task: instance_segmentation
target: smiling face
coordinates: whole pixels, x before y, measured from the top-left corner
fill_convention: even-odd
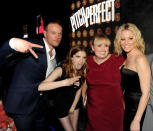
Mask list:
[[[79,70],[80,70],[85,63],[87,58],[87,56],[85,52],[83,51],[78,51],[78,52],[74,54],[71,58],[74,69]]]
[[[120,44],[123,50],[127,53],[128,53],[136,47],[135,44],[135,39],[133,34],[132,31],[128,30],[123,30],[121,33],[121,37]]]
[[[105,40],[107,39],[100,38],[96,38],[94,41],[94,44],[92,45],[92,49],[94,52],[96,57],[100,59],[104,59],[108,57],[107,56],[109,55],[109,48],[110,44],[109,41]]]

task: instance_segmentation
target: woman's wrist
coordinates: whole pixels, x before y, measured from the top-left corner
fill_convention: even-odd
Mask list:
[[[141,120],[139,118],[135,117],[133,120],[133,121],[140,122]]]

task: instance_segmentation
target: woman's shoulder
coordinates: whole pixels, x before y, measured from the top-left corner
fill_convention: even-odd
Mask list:
[[[124,58],[122,54],[118,55],[116,54],[111,54],[112,56],[113,57],[117,59]]]
[[[89,55],[88,58],[88,62],[91,62],[93,59],[93,55]]]
[[[61,68],[62,74],[61,78],[65,78],[66,76],[66,67],[63,65],[58,66]]]
[[[58,69],[62,70],[62,72],[65,71],[65,67],[61,64],[61,65],[56,68],[60,68]]]
[[[121,55],[111,54],[111,59],[113,60],[110,60],[114,62],[112,63],[118,66],[120,66],[124,63],[125,59],[123,56],[124,55]]]
[[[58,66],[58,68],[57,66],[53,72],[60,73],[60,75],[63,71],[62,67],[60,66]]]
[[[143,54],[137,54],[134,59],[135,61],[136,66],[137,70],[139,69],[140,70],[145,69],[145,70],[150,67],[149,63],[146,56]]]
[[[134,58],[134,59],[136,63],[137,64],[146,63],[147,62],[148,63],[147,57],[143,54],[141,53],[137,54],[136,54]]]
[[[90,55],[89,54],[88,59],[92,59],[94,55]]]
[[[117,61],[124,61],[125,59],[123,55],[121,54],[122,55],[111,54],[112,58],[113,59]]]

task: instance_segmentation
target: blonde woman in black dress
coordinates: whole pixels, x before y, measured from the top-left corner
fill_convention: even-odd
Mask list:
[[[149,64],[145,55],[144,54],[145,47],[143,38],[139,29],[135,25],[131,23],[126,23],[128,24],[123,24],[119,29],[116,35],[115,42],[114,40],[115,51],[117,54],[121,54],[123,50],[125,52],[127,57],[125,62],[121,69],[121,73],[122,77],[121,81],[121,85],[124,89],[125,110],[124,121],[124,131],[141,131],[142,127],[142,125],[145,113],[146,105],[147,105],[150,93],[150,76],[151,74]]]

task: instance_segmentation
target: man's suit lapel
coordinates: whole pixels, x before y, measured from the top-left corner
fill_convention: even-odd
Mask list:
[[[40,61],[42,61],[43,69],[46,75],[47,67],[47,59],[46,52],[46,48],[45,47],[43,48],[44,52],[42,56],[42,60]]]
[[[38,55],[38,60],[40,64],[42,67],[43,68],[41,68],[44,74],[46,74],[47,68],[47,61],[46,50],[45,45],[43,39],[41,41],[41,45],[43,45],[43,48],[42,49],[38,49],[36,50],[40,53],[36,54]],[[36,51],[36,53],[37,53],[37,52]]]

